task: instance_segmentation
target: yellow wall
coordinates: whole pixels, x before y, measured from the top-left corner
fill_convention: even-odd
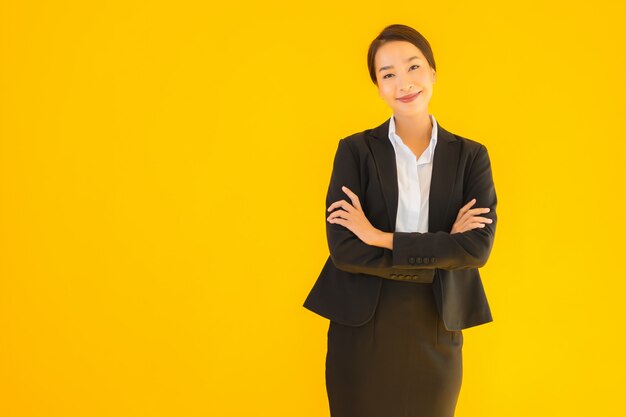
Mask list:
[[[250,3],[221,2],[87,1],[0,1],[0,416],[290,416],[328,416],[323,369],[328,321],[301,307],[326,258],[324,200],[338,139],[378,124],[391,115],[368,78],[365,55],[370,41],[387,23],[406,23],[423,32],[434,48],[439,75],[430,109],[443,127],[488,146],[499,200],[495,249],[481,273],[496,321],[464,331],[464,380],[457,411],[459,417],[623,416],[626,411],[624,231],[625,108],[624,7],[617,0],[573,3],[564,0],[519,2],[316,1],[305,5],[274,1]]]

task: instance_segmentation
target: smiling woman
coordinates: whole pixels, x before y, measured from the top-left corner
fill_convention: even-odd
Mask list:
[[[462,363],[463,329],[492,321],[491,314],[478,269],[486,263],[492,249],[495,235],[497,201],[488,153],[484,145],[450,132],[442,127],[428,109],[436,77],[435,61],[429,44],[419,32],[405,25],[389,25],[370,44],[368,55],[369,72],[381,98],[388,104],[394,114],[377,127],[353,134],[339,141],[326,201],[326,230],[330,255],[303,306],[330,320],[326,364],[326,383],[331,417],[453,417],[462,381]]]

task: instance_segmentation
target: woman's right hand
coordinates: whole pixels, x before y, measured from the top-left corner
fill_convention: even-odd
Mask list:
[[[455,222],[450,233],[451,234],[464,232],[475,228],[484,227],[486,223],[492,223],[492,219],[484,217],[477,216],[477,214],[486,213],[491,210],[488,208],[477,208],[471,209],[469,208],[475,204],[476,200],[475,198],[460,209]]]

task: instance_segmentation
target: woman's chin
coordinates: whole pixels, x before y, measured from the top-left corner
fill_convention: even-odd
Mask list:
[[[395,115],[408,116],[406,117],[416,116],[420,115],[424,113],[428,113],[428,107],[420,105],[421,106],[411,106],[401,105],[393,107],[393,111]]]

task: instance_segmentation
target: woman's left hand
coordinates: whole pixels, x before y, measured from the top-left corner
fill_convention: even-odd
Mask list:
[[[333,212],[328,216],[327,221],[334,224],[338,224],[345,227],[351,231],[361,240],[368,245],[372,245],[382,232],[374,227],[373,227],[363,212],[358,196],[345,186],[341,188],[348,196],[353,204],[351,204],[344,200],[340,200],[333,203],[328,207],[327,211],[331,211],[340,208],[342,209]]]

